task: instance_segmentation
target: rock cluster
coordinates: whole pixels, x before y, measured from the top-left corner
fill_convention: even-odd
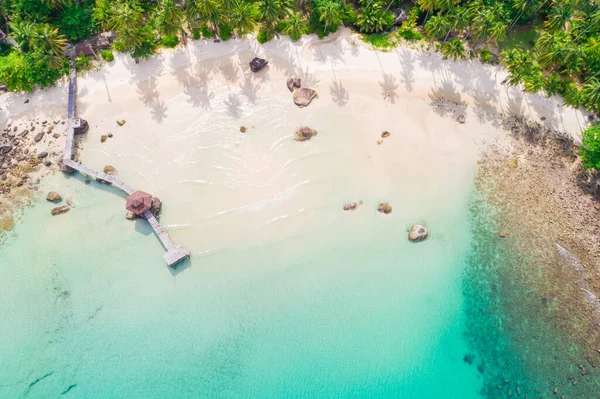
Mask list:
[[[315,90],[308,88],[298,88],[293,91],[293,102],[301,108],[308,106],[314,98],[318,98],[318,94]]]
[[[377,210],[381,213],[388,214],[392,212],[392,207],[387,203],[380,203],[378,206]]]
[[[301,78],[294,78],[288,77],[290,78],[287,78],[286,84],[290,92],[293,92],[295,88],[301,88]]]

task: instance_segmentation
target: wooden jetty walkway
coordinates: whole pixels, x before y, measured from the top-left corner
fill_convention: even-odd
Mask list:
[[[105,173],[96,171],[81,164],[73,160],[74,141],[75,131],[78,124],[75,114],[76,84],[76,71],[74,66],[71,66],[69,76],[68,112],[67,127],[67,135],[63,160],[63,165],[67,166],[81,173],[97,180],[109,183],[117,187],[129,195],[131,195],[135,190],[125,183],[116,177]],[[174,267],[178,263],[190,257],[190,252],[186,250],[183,246],[174,244],[170,239],[167,233],[161,226],[156,218],[150,211],[146,211],[143,215],[150,224],[166,251],[164,258],[169,267]]]

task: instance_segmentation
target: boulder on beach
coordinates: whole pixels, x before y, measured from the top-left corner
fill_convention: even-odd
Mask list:
[[[64,164],[62,160],[60,160],[59,163],[59,167],[61,171],[62,172],[66,174],[71,174],[75,172],[75,169],[74,169],[69,166]]]
[[[109,175],[114,175],[116,174],[116,170],[113,166],[109,165],[106,165],[103,169],[104,173],[108,174]]]
[[[247,127],[245,126],[241,126],[240,128],[240,132],[243,133],[245,133],[247,131]]]
[[[71,208],[67,205],[61,205],[63,206],[56,207],[51,210],[51,213],[53,216],[65,213],[69,211],[70,209]]]
[[[249,64],[252,72],[257,72],[264,68],[268,63],[268,61],[258,57],[256,57],[252,59],[252,60]]]
[[[466,122],[466,118],[464,114],[462,114],[457,118],[457,122],[461,124],[464,124]]]
[[[137,218],[136,214],[131,211],[127,210],[125,215],[126,219],[131,220],[135,220]]]
[[[387,203],[380,203],[378,206],[377,210],[381,213],[388,214],[392,212],[392,207]]]
[[[286,84],[290,92],[293,92],[295,88],[300,88],[301,86],[301,79],[299,78],[293,78],[289,77],[291,78],[287,78]]]
[[[13,146],[12,141],[6,138],[0,138],[0,155],[3,155],[8,153],[12,150]]]
[[[388,131],[383,131],[381,135],[382,138],[386,138],[390,136],[392,134]]]
[[[74,132],[74,134],[83,134],[87,132],[89,128],[88,122],[86,120],[79,118],[75,121]]]
[[[119,126],[123,126],[126,122],[126,120],[117,120],[116,122]]]
[[[310,104],[314,98],[318,98],[318,94],[315,90],[308,88],[299,88],[294,90],[293,95],[293,100],[295,104],[302,108]]]
[[[417,242],[425,240],[428,236],[428,232],[426,228],[421,225],[417,224],[413,225],[408,235],[408,239],[413,242]]]
[[[159,214],[162,206],[162,201],[157,197],[153,197],[152,199],[152,203],[150,208],[150,212],[156,217],[158,217]]]
[[[317,135],[317,131],[306,126],[302,126],[297,129],[296,133],[295,138],[298,141],[302,141],[309,140],[312,136],[316,136]]]
[[[106,142],[106,141],[108,137],[107,135],[102,135],[100,139],[101,144],[102,143]]]
[[[51,191],[47,193],[46,199],[47,201],[56,203],[61,201],[62,199],[61,195],[56,192],[52,191]]]

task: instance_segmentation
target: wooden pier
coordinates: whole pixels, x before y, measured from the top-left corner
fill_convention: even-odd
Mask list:
[[[129,195],[131,195],[135,190],[125,183],[116,177],[105,173],[96,171],[81,164],[73,160],[74,141],[76,122],[75,110],[76,88],[76,71],[74,66],[71,66],[69,76],[68,114],[67,125],[67,135],[62,164],[96,180],[110,184],[117,187]],[[150,211],[145,211],[143,216],[149,223],[166,251],[164,258],[169,267],[174,267],[178,263],[190,257],[190,252],[186,250],[183,246],[174,244],[169,237],[156,218]]]

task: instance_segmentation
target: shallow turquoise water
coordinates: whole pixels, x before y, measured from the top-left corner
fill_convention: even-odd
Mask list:
[[[340,213],[338,222],[316,230],[267,240],[264,245],[233,248],[193,257],[191,266],[173,276],[162,262],[162,248],[140,221],[137,229],[122,217],[122,198],[97,187],[86,186],[79,181],[56,176],[48,184],[63,184],[67,195],[74,195],[77,207],[61,217],[48,217],[50,205],[41,201],[27,212],[11,237],[0,247],[0,322],[0,397],[69,397],[101,398],[118,397],[273,397],[327,397],[477,398],[482,385],[479,371],[462,360],[468,349],[464,336],[465,323],[461,285],[464,256],[469,247],[468,193],[459,193],[452,198],[452,211],[428,224],[434,233],[428,241],[415,245],[405,240],[407,227],[400,209],[390,219],[366,207],[353,214]],[[200,236],[185,243],[194,250],[203,247]],[[361,218],[359,226],[350,218]]]

